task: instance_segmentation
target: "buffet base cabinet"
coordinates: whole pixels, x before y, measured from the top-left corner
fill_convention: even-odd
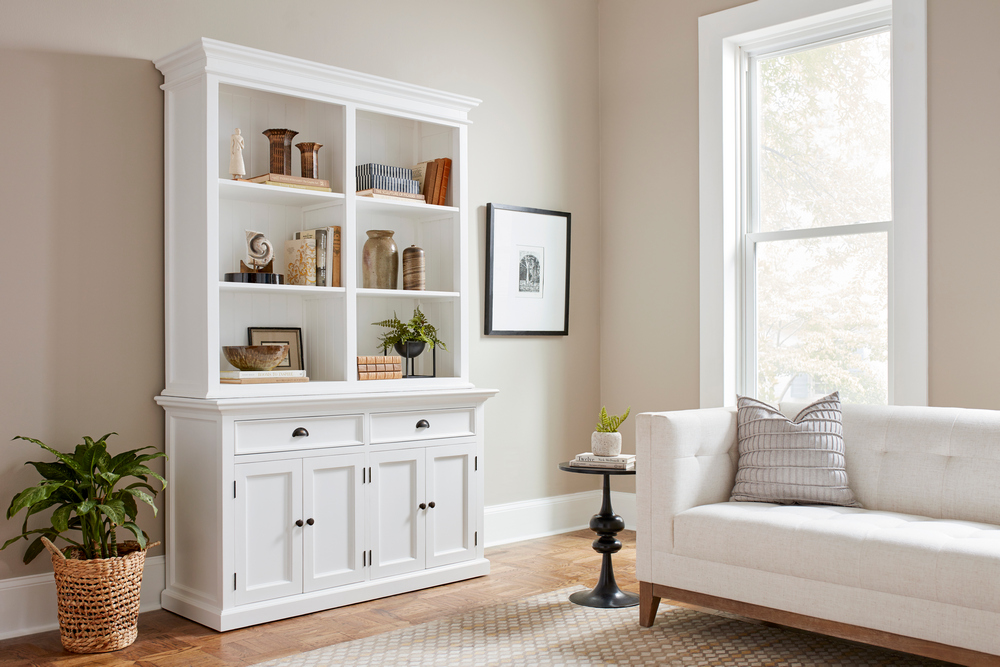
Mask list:
[[[167,580],[161,606],[219,631],[223,631],[489,574],[489,562],[483,557],[483,403],[494,391],[473,389],[405,395],[395,395],[203,400],[160,396],[157,400],[166,410],[167,454]]]

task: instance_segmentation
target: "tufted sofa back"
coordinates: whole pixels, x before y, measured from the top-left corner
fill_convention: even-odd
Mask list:
[[[928,407],[878,406],[845,404],[842,409],[846,464],[850,485],[856,496],[865,508],[921,515],[936,518],[1000,524],[1000,411]],[[782,404],[782,411],[794,417],[796,406]]]

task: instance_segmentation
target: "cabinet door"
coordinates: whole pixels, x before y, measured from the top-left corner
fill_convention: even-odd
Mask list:
[[[375,578],[396,575],[423,569],[425,562],[425,519],[426,509],[422,510],[418,506],[424,502],[424,451],[420,449],[371,453],[370,457],[372,476],[368,500],[372,557],[371,577]]]
[[[301,458],[289,461],[279,461],[241,464],[236,465],[236,604],[242,604],[302,593],[302,528],[295,525],[296,521],[302,518],[302,477]]]
[[[476,553],[475,534],[476,526],[472,504],[476,497],[474,468],[476,451],[476,444],[431,447],[426,450],[426,496],[428,507],[426,514],[426,568],[434,567],[472,559]]]
[[[364,570],[362,566],[364,497],[362,476],[365,462],[363,454],[350,454],[303,459],[303,514],[307,521],[303,533],[304,563],[304,591],[308,592],[358,582],[364,580]]]

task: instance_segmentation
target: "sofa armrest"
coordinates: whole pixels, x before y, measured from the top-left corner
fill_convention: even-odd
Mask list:
[[[682,511],[701,505],[728,501],[735,481],[737,450],[736,408],[711,408],[705,409],[638,414],[636,424],[637,575],[641,581],[652,582],[652,553],[673,553],[673,517]]]

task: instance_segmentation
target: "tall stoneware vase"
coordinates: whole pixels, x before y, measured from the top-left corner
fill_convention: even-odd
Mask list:
[[[399,253],[393,238],[394,230],[370,230],[366,232],[369,238],[363,246],[362,259],[362,288],[389,289],[398,289]]]

